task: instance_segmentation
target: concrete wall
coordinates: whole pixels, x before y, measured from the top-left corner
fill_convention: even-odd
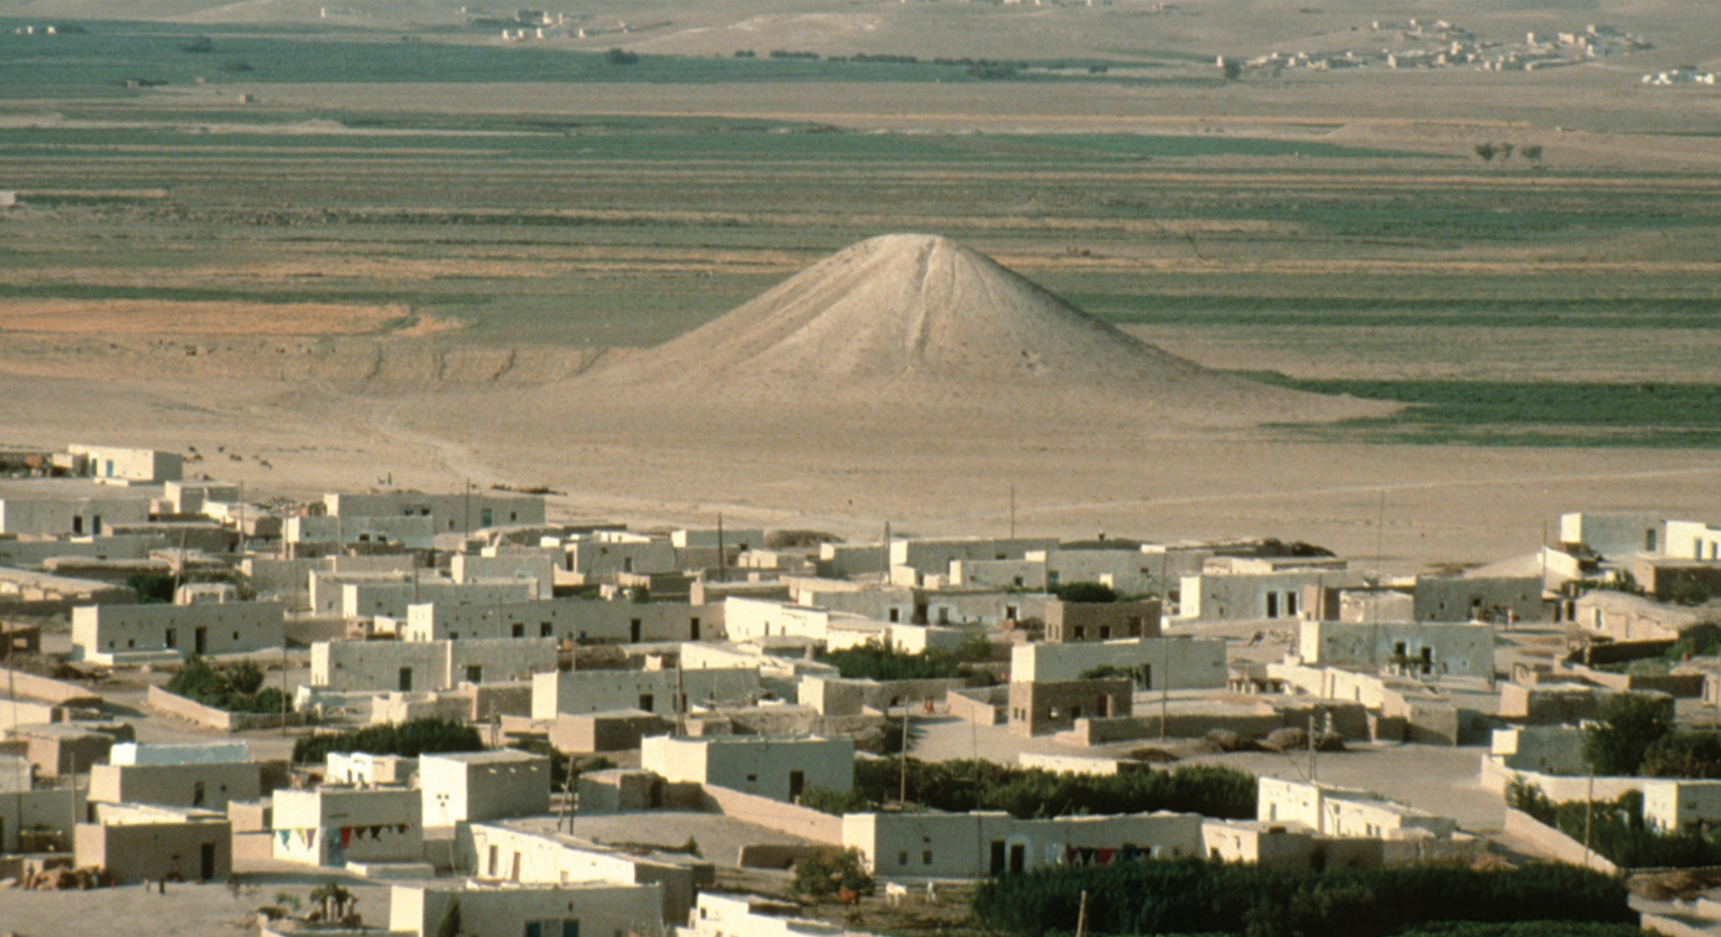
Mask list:
[[[51,702],[73,707],[100,708],[102,704],[101,696],[80,685],[48,678],[22,671],[0,668],[0,686],[6,686],[15,697]]]
[[[456,554],[450,558],[450,578],[461,584],[471,584],[486,580],[506,580],[529,581],[537,584],[537,599],[551,599],[553,592],[556,560],[560,558],[560,551],[538,550],[511,550],[491,555]]]
[[[285,519],[282,531],[283,542],[293,545],[317,544],[345,546],[359,544],[395,544],[406,550],[427,550],[433,546],[435,534],[430,519],[422,517],[364,517],[342,518],[327,516],[293,516]]]
[[[1609,590],[1595,590],[1572,601],[1572,622],[1584,631],[1620,642],[1666,640],[1676,640],[1683,630],[1702,621],[1702,617],[1691,609],[1661,604],[1647,598]]]
[[[374,517],[427,517],[436,533],[467,531],[494,526],[542,525],[545,521],[543,496],[532,495],[499,495],[474,492],[442,495],[405,492],[366,494],[329,494],[323,497],[328,515],[348,519]]]
[[[273,602],[236,602],[187,605],[106,605],[76,608],[73,612],[73,640],[78,658],[88,660],[122,659],[127,652],[176,650],[182,653],[220,654],[239,653],[282,647],[284,606]]]
[[[25,828],[43,827],[62,834],[69,840],[73,837],[73,820],[85,815],[86,799],[83,790],[51,788],[9,792],[0,797],[0,838],[0,851],[17,852],[20,848],[19,832]]]
[[[1095,582],[1108,586],[1122,596],[1148,592],[1161,593],[1160,557],[1149,555],[1138,550],[1075,550],[1059,549],[1045,554],[1050,579],[1057,583]],[[1164,584],[1167,588],[1176,583],[1175,572],[1170,571]]]
[[[956,560],[949,565],[948,574],[950,584],[955,587],[1005,589],[1044,590],[1047,584],[1047,563],[1044,559],[1024,560]]]
[[[140,498],[57,498],[23,499],[0,499],[0,534],[36,536],[85,535],[99,534],[110,525],[147,522],[149,515],[149,500]]]
[[[1446,676],[1468,676],[1490,678],[1494,675],[1494,631],[1492,625],[1465,623],[1380,623],[1368,624],[1322,621],[1307,621],[1300,623],[1298,652],[1306,664],[1322,666],[1361,665],[1375,667],[1390,665],[1396,658],[1408,658],[1412,670]]]
[[[757,668],[684,669],[678,674],[673,670],[604,670],[547,672],[533,675],[532,719],[544,721],[555,719],[559,714],[580,714],[636,709],[671,719],[677,712],[677,683],[687,698],[688,708],[701,707],[713,701],[741,701],[756,697],[761,689]]]
[[[1484,620],[1498,623],[1508,621],[1539,621],[1545,619],[1542,578],[1538,575],[1527,577],[1449,577],[1419,576],[1415,579],[1413,616],[1418,622],[1449,622]]]
[[[1704,522],[1667,520],[1665,524],[1665,536],[1661,552],[1668,558],[1699,561],[1721,560],[1721,528]]]
[[[1073,603],[1054,600],[1048,602],[1045,610],[1046,642],[1051,643],[1102,642],[1116,639],[1158,637],[1161,632],[1161,605],[1159,601],[1100,603]]]
[[[1005,723],[1007,716],[1009,687],[1003,686],[954,690],[947,693],[945,704],[948,715],[980,725],[999,725]]]
[[[472,603],[457,605],[442,603],[422,603],[408,606],[403,639],[411,641],[482,638],[539,637],[608,643],[653,643],[708,640],[721,634],[719,608],[664,601],[643,603],[565,598],[494,604]]]
[[[311,686],[335,690],[378,690],[423,691],[452,689],[461,682],[511,682],[556,669],[558,641],[552,639],[520,639],[407,642],[385,641],[338,641],[313,644],[311,658]],[[403,685],[402,671],[410,671],[409,685]]]
[[[820,545],[818,571],[820,576],[841,579],[859,575],[879,575],[886,568],[888,549],[883,543],[857,544],[845,544],[825,543]]]
[[[1028,736],[1066,730],[1074,727],[1076,720],[1083,718],[1128,718],[1132,716],[1132,682],[1126,679],[1101,679],[1063,682],[1036,681],[1031,683],[1013,682],[1009,685],[1007,723],[1014,734]]]
[[[1517,810],[1508,808],[1506,812],[1505,832],[1516,839],[1532,844],[1538,853],[1546,857],[1571,864],[1584,866],[1607,875],[1617,874],[1618,869],[1614,864],[1598,854],[1584,848],[1583,844]]]
[[[665,717],[634,710],[624,710],[616,712],[581,714],[557,714],[549,729],[549,740],[558,750],[566,752],[601,752],[637,749],[644,736],[667,734],[673,723]]]
[[[461,826],[455,834],[456,868],[483,880],[517,882],[528,885],[585,882],[650,885],[657,889],[663,921],[685,921],[700,883],[708,880],[709,865],[698,860],[661,854],[638,856],[563,838],[557,834],[535,833],[500,824],[475,823]]]
[[[1584,800],[1590,795],[1592,780],[1587,776],[1565,776],[1544,774],[1532,771],[1507,769],[1496,758],[1486,753],[1481,756],[1479,784],[1483,789],[1503,794],[1514,779],[1537,786],[1555,803]],[[1644,779],[1636,777],[1610,777],[1598,776],[1593,779],[1593,799],[1598,802],[1612,801],[1629,791],[1642,791]]]
[[[1361,573],[1340,569],[1325,568],[1264,572],[1207,572],[1182,578],[1181,584],[1178,619],[1199,622],[1250,621],[1300,618],[1302,596],[1308,587],[1343,588],[1361,585],[1363,581]]]
[[[711,808],[725,816],[744,822],[822,843],[834,845],[842,844],[844,818],[808,808],[785,803],[781,800],[714,785],[705,785],[704,798]]]
[[[424,823],[431,827],[450,827],[459,822],[534,815],[548,812],[550,801],[550,765],[547,757],[508,749],[486,752],[421,756],[419,770],[419,784],[422,791]]]
[[[340,614],[347,619],[366,619],[378,616],[405,618],[411,605],[418,602],[454,605],[460,604],[493,606],[528,601],[536,598],[536,583],[528,581],[491,581],[462,584],[444,580],[421,579],[416,584],[409,579],[405,581],[374,580],[347,582],[341,586]]]
[[[1204,856],[1200,815],[1168,813],[1064,817],[1022,821],[1000,812],[963,814],[915,813],[889,814],[853,814],[843,817],[843,846],[858,849],[875,876],[893,878],[974,878],[1014,870],[1025,871],[1047,865],[1130,861],[1139,857],[1171,858]]]
[[[963,679],[943,679],[880,681],[807,676],[802,678],[797,698],[798,703],[811,707],[822,716],[858,715],[867,709],[882,712],[893,706],[907,705],[922,709],[926,703],[943,704],[951,691],[964,688],[968,682]]]
[[[1645,779],[1643,786],[1643,817],[1646,828],[1666,834],[1711,827],[1721,820],[1721,781],[1685,779]]]
[[[854,746],[852,738],[788,738],[750,737],[687,739],[666,736],[642,739],[641,768],[657,772],[670,782],[690,782],[726,787],[788,803],[794,803],[801,789],[816,787],[840,793],[849,791],[853,786]]]
[[[418,862],[424,859],[424,840],[421,793],[410,788],[360,787],[327,785],[307,790],[277,790],[273,797],[272,828],[274,859],[317,866],[341,866],[348,862]]]
[[[1058,546],[1056,539],[1044,538],[991,539],[987,538],[956,538],[952,539],[895,539],[890,543],[891,566],[909,567],[922,574],[946,574],[954,561],[995,560],[1024,560],[1028,553],[1055,551]]]
[[[1118,667],[1133,674],[1138,688],[1143,690],[1172,689],[1207,689],[1225,687],[1227,678],[1224,641],[1217,639],[1174,637],[1097,643],[1020,645],[1012,649],[1011,682],[1062,682],[1080,679],[1083,673],[1098,667]]]
[[[562,571],[580,575],[588,581],[628,573],[668,573],[677,571],[675,548],[667,541],[633,536],[623,537],[608,536],[585,540],[576,540],[566,544],[559,564]]]
[[[187,881],[224,881],[232,875],[232,826],[226,820],[203,819],[182,822],[77,824],[75,836],[75,860],[78,866],[97,866],[103,868],[121,884],[175,877]]]
[[[1587,772],[1587,765],[1582,756],[1583,729],[1573,726],[1539,726],[1496,730],[1492,734],[1490,754],[1507,770],[1524,770],[1546,774],[1577,775]]]
[[[1659,552],[1662,544],[1662,519],[1658,514],[1647,512],[1619,512],[1615,513],[1573,513],[1562,515],[1560,523],[1560,539],[1562,543],[1581,543],[1608,558],[1619,561],[1639,552]]]
[[[391,889],[389,903],[389,929],[421,935],[433,934],[449,903],[459,901],[463,937],[516,937],[533,932],[552,937],[572,932],[592,937],[612,937],[616,934],[657,933],[663,921],[660,885],[580,884],[494,888],[464,887],[458,884],[398,885]],[[573,922],[574,931],[564,930],[566,922]]]
[[[253,762],[161,765],[95,765],[90,767],[89,800],[101,802],[147,804],[223,811],[230,801],[255,801],[261,796],[261,766]]]
[[[160,483],[182,479],[183,458],[180,454],[166,451],[99,446],[72,445],[66,450],[70,455],[85,457],[85,475],[101,480],[140,483]]]

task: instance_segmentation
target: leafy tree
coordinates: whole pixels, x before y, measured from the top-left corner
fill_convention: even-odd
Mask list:
[[[174,602],[174,590],[175,580],[173,576],[155,573],[139,572],[125,579],[125,584],[137,592],[140,604],[167,604]]]
[[[1598,722],[1586,728],[1583,744],[1583,756],[1595,773],[1606,775],[1634,775],[1638,773],[1648,750],[1672,731],[1674,722],[1672,699],[1663,695],[1621,693],[1607,700],[1601,708]]]
[[[909,757],[906,767],[908,801],[945,811],[1001,810],[1023,819],[1076,813],[1109,814],[1167,810],[1234,819],[1253,819],[1256,814],[1256,780],[1253,775],[1219,766],[1185,766],[1173,772],[1137,770],[1106,776],[1059,773],[967,760],[930,763]],[[854,789],[870,803],[883,803],[897,799],[903,767],[895,761],[856,760]]]
[[[279,689],[262,687],[265,677],[260,667],[247,659],[220,670],[213,667],[202,656],[192,655],[181,669],[165,686],[168,691],[206,705],[230,712],[255,713],[279,713],[292,710],[291,701],[284,698]]]
[[[1646,751],[1641,766],[1641,773],[1648,777],[1721,779],[1721,735],[1713,732],[1672,732],[1655,741]]]
[[[865,812],[871,808],[872,802],[861,791],[852,788],[844,793],[816,786],[808,786],[802,790],[800,805],[826,813],[840,816],[845,814]]]
[[[1052,587],[1046,590],[1062,601],[1070,603],[1113,603],[1118,601],[1118,594],[1110,587],[1098,582],[1076,582]]]
[[[233,692],[249,695],[257,693],[262,687],[265,677],[263,670],[252,660],[241,660],[226,669],[225,675]]]
[[[1431,865],[1378,869],[1287,869],[1186,859],[1165,861],[1123,861],[1101,866],[1048,866],[982,883],[970,902],[976,921],[987,931],[1032,937],[1071,929],[1087,891],[1087,928],[1098,934],[1223,933],[1338,935],[1345,937],[1383,937],[1429,921],[1504,922],[1538,920],[1613,922],[1636,921],[1622,880],[1566,864],[1537,864],[1487,871],[1455,866]]]
[[[293,762],[305,763],[325,761],[329,752],[362,752],[417,757],[426,753],[473,752],[484,750],[483,738],[477,729],[454,721],[431,717],[401,723],[372,726],[338,733],[319,733],[299,738],[294,745]]]
[[[834,651],[828,651],[818,656],[818,660],[836,666],[843,677],[849,679],[869,679],[881,681],[952,678],[987,678],[987,673],[965,666],[949,653],[938,651],[910,654],[874,643],[868,643]]]
[[[871,895],[876,889],[871,876],[866,872],[858,850],[850,848],[840,853],[816,852],[796,862],[791,890],[795,893],[812,898],[815,904],[842,888],[863,895]]]

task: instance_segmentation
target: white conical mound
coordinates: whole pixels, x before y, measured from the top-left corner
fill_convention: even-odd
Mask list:
[[[834,254],[729,313],[656,348],[627,357],[588,373],[581,383],[593,388],[626,384],[645,396],[694,405],[771,403],[814,407],[901,402],[917,406],[957,403],[968,405],[1111,403],[1188,413],[1258,409],[1245,422],[1288,418],[1332,418],[1328,413],[1293,414],[1331,399],[1290,392],[1211,371],[1134,338],[1072,306],[974,250],[937,235],[897,234],[872,238]]]

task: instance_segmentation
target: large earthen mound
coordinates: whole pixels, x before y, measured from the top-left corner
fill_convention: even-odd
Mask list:
[[[816,409],[904,405],[917,408],[946,404],[1000,411],[1080,407],[1089,414],[1173,416],[1234,424],[1286,420],[1323,420],[1379,410],[1375,405],[1286,391],[1206,369],[1118,331],[975,251],[940,236],[901,234],[872,238],[833,255],[720,318],[647,352],[627,356],[590,372],[579,382],[594,393],[609,386],[686,406],[775,404]]]

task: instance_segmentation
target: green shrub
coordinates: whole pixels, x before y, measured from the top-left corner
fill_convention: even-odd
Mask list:
[[[124,584],[138,592],[139,604],[168,604],[174,602],[175,578],[170,575],[154,573],[136,573],[126,579]]]
[[[1116,814],[1168,810],[1221,818],[1252,819],[1256,816],[1256,778],[1251,774],[1219,766],[1186,766],[1173,771],[1134,770],[1106,776],[1059,773],[966,760],[930,763],[911,758],[907,761],[907,800],[943,811],[1001,810],[1022,819],[1070,814]],[[854,791],[871,804],[896,800],[901,784],[901,765],[895,760],[857,760]]]
[[[1380,937],[1429,921],[1511,922],[1537,920],[1623,922],[1636,920],[1621,880],[1565,864],[1535,864],[1491,872],[1441,864],[1384,869],[1296,870],[1190,860],[1127,862],[1087,867],[1047,867],[985,882],[975,891],[971,906],[978,923],[992,931],[1032,937],[1074,929],[1083,893],[1087,893],[1087,929],[1097,934],[1238,933],[1267,936],[1292,933]]]
[[[849,679],[868,679],[880,681],[958,678],[985,678],[987,674],[963,664],[950,654],[939,651],[910,654],[873,643],[820,653],[817,659],[837,667],[842,677]]]
[[[257,664],[245,659],[220,670],[213,667],[201,656],[192,655],[166,685],[166,690],[208,706],[235,713],[279,713],[292,711],[291,700],[284,698],[279,688],[263,686],[265,674]]]
[[[425,754],[483,751],[485,747],[478,729],[457,722],[436,718],[424,718],[397,724],[379,725],[337,733],[318,733],[298,739],[293,748],[293,762],[308,763],[325,761],[329,752],[384,754],[415,757]]]
[[[1062,601],[1070,603],[1113,603],[1119,600],[1117,593],[1110,587],[1098,582],[1076,582],[1051,587],[1046,590]]]
[[[1666,697],[1623,693],[1609,698],[1602,706],[1596,723],[1586,729],[1583,744],[1583,756],[1596,774],[1611,776],[1637,775],[1649,749],[1672,731],[1674,722],[1672,701]]]

